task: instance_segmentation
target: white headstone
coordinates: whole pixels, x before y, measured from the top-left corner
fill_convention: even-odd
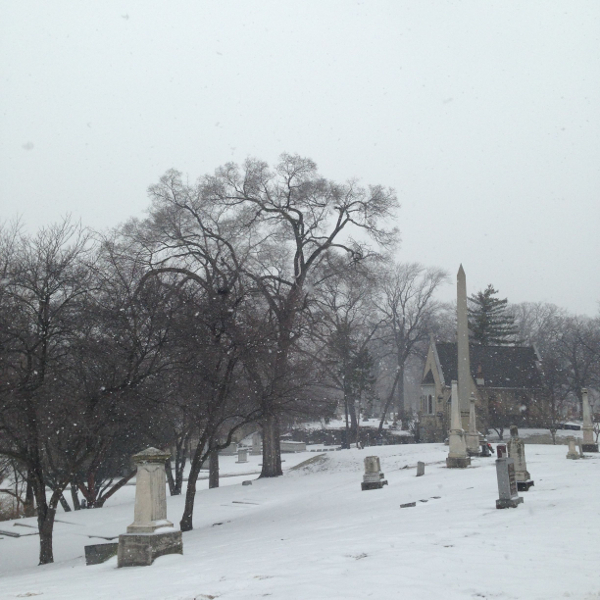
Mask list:
[[[587,388],[583,388],[582,391],[583,425],[583,441],[582,448],[583,452],[598,452],[598,444],[594,442],[593,422],[592,420]]]
[[[514,460],[508,456],[508,452],[506,446],[502,444],[498,444],[497,449],[497,457],[496,464],[499,498],[496,502],[496,509],[515,508],[523,502],[523,498],[519,497],[515,471]]]
[[[476,418],[475,396],[471,392],[470,400],[469,423],[469,431],[467,435],[467,451],[469,455],[480,455],[480,437],[477,429]]]
[[[566,456],[567,459],[571,459],[575,460],[580,458],[580,456],[576,448],[575,439],[572,435],[567,438],[568,446],[568,452]]]
[[[513,425],[510,428],[511,437],[507,444],[508,454],[514,461],[515,474],[518,488],[519,491],[528,491],[534,484],[527,469],[525,450],[525,444],[523,440],[519,438],[517,426]]]

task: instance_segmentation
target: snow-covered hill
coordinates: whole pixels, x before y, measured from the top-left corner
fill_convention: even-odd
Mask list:
[[[252,457],[247,465],[235,465],[235,457],[222,457],[221,471],[236,476],[223,478],[221,488],[198,492],[193,531],[184,534],[184,556],[162,556],[150,567],[116,569],[116,557],[103,565],[84,566],[83,545],[104,541],[89,535],[111,537],[123,533],[133,517],[133,486],[123,489],[106,508],[59,515],[55,536],[55,564],[37,568],[38,536],[0,539],[0,599],[40,596],[40,600],[143,600],[267,599],[271,600],[456,599],[591,600],[600,598],[600,576],[598,568],[598,533],[600,529],[600,455],[577,461],[566,460],[566,446],[527,445],[528,463],[535,485],[518,509],[495,510],[497,491],[494,459],[475,459],[468,470],[445,469],[446,446],[435,444],[391,446],[333,452],[286,455],[286,475],[272,480],[255,480],[252,486],[241,486],[241,480],[256,477],[260,457]],[[361,492],[362,462],[366,455],[379,455],[389,486],[379,490]],[[182,511],[183,497],[169,498],[169,518],[177,523]],[[427,463],[425,477],[415,478],[417,460]],[[35,531],[3,522],[0,527],[25,533]],[[415,501],[417,507],[400,509],[401,504]],[[34,519],[24,519],[19,524],[34,524]]]

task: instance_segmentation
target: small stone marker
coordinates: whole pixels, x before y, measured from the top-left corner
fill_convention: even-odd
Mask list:
[[[379,456],[369,456],[364,458],[365,472],[361,486],[361,488],[364,492],[365,490],[380,489],[389,482],[384,479],[384,475],[381,471]]]
[[[93,565],[100,564],[117,555],[119,543],[115,542],[113,543],[107,543],[91,545],[84,546],[86,565]]]
[[[400,508],[415,507],[416,507],[416,502],[411,502],[409,503],[402,504],[401,503]]]
[[[497,478],[498,482],[499,498],[496,502],[496,509],[515,508],[523,502],[523,498],[518,495],[517,483],[515,473],[514,460],[508,456],[506,444],[497,444],[497,451],[498,457],[496,461]]]
[[[417,473],[416,475],[417,477],[422,476],[425,474],[425,463],[420,461],[418,461],[417,466]]]
[[[238,448],[237,454],[238,456],[236,463],[247,463],[248,461],[248,450],[245,448]]]
[[[599,451],[597,443],[594,443],[593,426],[588,396],[588,392],[587,388],[583,388],[582,391],[583,419],[583,435],[582,452],[596,453]]]
[[[118,567],[151,565],[156,557],[168,554],[183,554],[182,533],[173,528],[173,524],[167,520],[166,485],[165,463],[171,454],[153,448],[149,448],[131,457],[137,466],[134,512],[134,521],[127,529],[127,533],[119,536],[118,549]]]
[[[252,485],[252,481],[250,480],[244,480],[242,483],[243,486],[248,486]]]
[[[517,426],[513,425],[510,428],[511,437],[507,444],[508,452],[509,457],[514,460],[514,465],[518,491],[528,491],[534,484],[527,469],[525,454],[525,445],[523,440],[519,438]]]
[[[568,448],[568,452],[566,456],[567,459],[579,459],[580,457],[579,453],[577,451],[575,443],[575,439],[573,436],[569,436],[568,438],[567,436]]]

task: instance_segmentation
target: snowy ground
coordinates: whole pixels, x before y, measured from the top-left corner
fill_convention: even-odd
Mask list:
[[[517,509],[495,510],[497,492],[494,459],[474,459],[472,467],[462,471],[445,469],[446,447],[440,444],[390,446],[314,454],[285,455],[285,476],[271,480],[255,480],[252,486],[241,486],[242,479],[255,478],[260,457],[252,457],[247,465],[235,464],[235,457],[222,457],[221,470],[236,476],[223,478],[221,488],[198,492],[193,531],[184,534],[184,555],[160,557],[151,567],[116,569],[116,557],[99,566],[84,566],[83,545],[103,541],[88,535],[112,537],[124,532],[133,517],[133,487],[127,487],[102,509],[59,514],[55,535],[55,564],[37,568],[38,536],[0,539],[0,599],[40,596],[42,600],[58,599],[173,600],[239,600],[265,598],[276,600],[433,599],[548,600],[569,598],[580,600],[600,599],[597,538],[600,524],[600,455],[577,461],[566,460],[566,446],[528,445],[527,456],[535,487],[523,494],[526,502]],[[378,454],[389,485],[381,490],[360,491],[364,456]],[[182,511],[183,497],[169,498],[169,517],[177,523]],[[427,464],[425,477],[415,478],[416,461],[423,460]],[[2,522],[0,528],[26,533],[29,529]],[[311,458],[311,464],[293,471],[289,468]],[[400,504],[416,501],[417,507],[400,509]],[[24,519],[18,523],[35,525],[34,519]]]

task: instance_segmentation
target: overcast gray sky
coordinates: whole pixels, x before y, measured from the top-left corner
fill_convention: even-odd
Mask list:
[[[59,1],[0,0],[0,197],[1,221],[20,215],[31,230],[57,220],[68,212],[94,228],[112,227],[132,216],[142,216],[147,204],[146,188],[172,166],[194,179],[224,163],[256,156],[273,164],[283,150],[315,159],[323,176],[337,180],[358,177],[363,182],[395,187],[402,205],[398,223],[403,239],[398,258],[448,269],[453,277],[462,261],[470,294],[491,283],[512,301],[550,301],[577,313],[597,315],[600,295],[600,4],[597,0],[485,1],[306,1]],[[442,295],[453,297],[453,284]]]

